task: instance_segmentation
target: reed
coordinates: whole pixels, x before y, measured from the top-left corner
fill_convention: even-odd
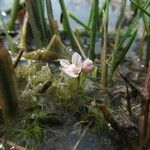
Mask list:
[[[17,114],[18,110],[18,94],[15,74],[14,69],[14,65],[13,67],[12,61],[9,54],[7,50],[2,48],[1,44],[0,47],[0,79],[0,87],[1,91],[0,93],[2,94],[1,96],[4,104],[4,108],[1,108],[6,111],[6,112],[10,118],[15,118]]]
[[[90,42],[89,57],[92,61],[93,60],[95,59],[95,45],[96,39],[97,25],[98,21],[99,9],[99,0],[93,0],[92,6],[93,4],[92,8],[93,7],[92,17],[91,28],[90,38]]]
[[[72,32],[69,22],[67,12],[65,5],[64,0],[59,0],[59,1],[61,8],[63,16],[64,26],[68,35],[70,39],[72,48],[76,49],[77,47],[77,45]],[[76,50],[80,53],[78,49]]]
[[[108,27],[109,11],[109,0],[107,0],[106,3],[106,8],[103,12],[103,16],[102,29],[102,41],[101,56],[101,79],[103,87],[106,88],[107,84],[107,59],[108,43]]]
[[[124,13],[126,4],[126,0],[122,1],[120,12],[121,12],[117,22],[117,27],[116,25],[117,29],[115,41],[114,48],[111,56],[111,60],[110,71],[113,70],[117,56],[117,54],[119,50],[117,49],[119,45],[121,34],[120,36],[121,32],[121,28],[122,26]],[[109,80],[111,80],[110,78]]]
[[[111,60],[110,63],[109,80],[110,81],[112,81],[112,78],[115,71],[118,67],[121,62],[124,58],[130,47],[134,40],[136,36],[137,31],[136,26],[139,20],[142,16],[144,12],[143,11],[139,11],[139,13],[137,13],[137,14],[133,19],[124,36],[121,37],[117,45],[113,51],[110,57]],[[143,9],[145,9],[149,6],[150,2],[149,0],[147,1],[143,4]],[[113,58],[114,56],[115,58],[115,59]],[[117,50],[117,55],[116,53]],[[127,46],[124,46],[125,45]]]
[[[28,13],[29,17],[29,21],[31,25],[32,31],[34,38],[36,47],[39,48],[45,47],[48,43],[50,35],[48,29],[47,24],[46,22],[44,12],[45,14],[44,7],[44,1],[42,0],[41,1],[35,0],[26,0],[26,6]]]
[[[20,0],[13,0],[13,4],[11,12],[10,18],[7,24],[7,29],[9,30],[13,30],[14,28],[16,17],[18,9],[20,4],[19,5]]]
[[[9,35],[7,30],[6,25],[1,14],[1,11],[0,13],[0,20],[2,23],[6,37],[6,38],[8,45],[9,48],[12,53],[16,52],[17,50],[17,48],[14,42],[13,41],[13,40],[10,35]]]
[[[144,9],[138,4],[134,1],[132,0],[130,0],[130,2],[142,11],[147,15],[150,17],[150,13],[148,12]]]
[[[141,1],[134,2],[136,1],[130,0],[133,5],[135,5],[135,7],[136,7],[140,10],[142,11],[140,12],[143,12],[142,16],[143,22],[145,26],[146,36],[146,49],[145,64],[146,68],[148,68],[148,66],[150,59],[150,50],[149,52],[150,46],[150,20],[149,22],[150,13],[148,12],[147,11],[145,7],[142,7],[144,6],[139,4],[136,2],[140,2]]]
[[[106,3],[107,5],[107,0],[103,1],[103,2],[100,7],[99,10],[99,15],[98,24],[98,28],[97,32],[99,32],[102,26],[103,16],[103,10],[106,10],[106,5],[107,7]]]
[[[54,35],[56,35],[60,37],[60,35],[57,22],[54,18],[53,15],[52,5],[51,0],[46,0],[46,7],[47,13],[49,24],[50,35],[51,39]]]
[[[86,27],[86,23],[85,25],[81,20],[78,19],[80,18],[78,18],[71,13],[70,11],[68,14],[68,15],[72,20],[73,18],[73,20],[84,28],[85,28],[86,31],[90,31],[90,29],[87,25]]]
[[[145,27],[146,35],[145,34],[146,38],[146,50],[145,61],[145,65],[147,69],[150,61],[150,24],[149,17],[144,14],[142,15],[144,16],[142,16]]]
[[[93,10],[93,5],[91,5],[90,13],[89,16],[87,26],[89,26],[87,27],[91,29],[92,16]]]
[[[18,47],[20,49],[25,49],[23,50],[27,51],[26,41],[27,35],[27,31],[28,23],[29,19],[27,11],[24,17],[23,24],[24,25],[22,25],[20,39]]]
[[[86,59],[86,56],[84,51],[81,45],[81,43],[78,35],[77,37],[76,34],[73,33],[74,39],[75,39],[79,50],[83,58]]]
[[[47,10],[48,20],[50,20],[54,18],[53,16],[53,12],[51,0],[46,0],[46,6]]]

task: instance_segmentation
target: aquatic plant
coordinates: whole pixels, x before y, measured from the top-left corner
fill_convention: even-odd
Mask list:
[[[6,37],[8,44],[9,49],[13,52],[16,52],[17,48],[13,40],[9,34],[8,33],[7,28],[2,15],[0,10],[0,20],[2,23],[4,30],[4,31],[6,35]]]
[[[20,0],[13,0],[13,5],[11,11],[11,15],[8,22],[7,23],[7,29],[9,30],[13,30],[14,28],[16,18],[17,14],[20,4]]]
[[[87,25],[86,27],[86,23],[85,25],[81,20],[78,20],[80,19],[75,16],[70,12],[69,11],[68,16],[80,25],[86,29],[84,30],[90,31],[90,29]]]
[[[64,28],[65,28],[69,36],[71,43],[72,48],[75,48],[73,49],[77,48],[77,45],[72,32],[69,22],[66,9],[65,5],[64,0],[59,0],[59,1],[61,8],[63,16],[64,21],[63,19],[64,24]],[[78,49],[77,50],[78,52]]]
[[[144,13],[143,11],[139,11],[139,12],[132,20],[132,22],[128,28],[128,29],[125,34],[118,42],[117,47],[114,47],[117,49],[114,49],[110,57],[111,61],[110,64],[109,81],[111,81],[114,73],[115,71],[118,67],[128,51],[136,36],[137,32],[136,26],[139,20],[142,16]],[[143,9],[147,9],[150,3],[150,1],[145,1],[143,5]],[[127,42],[125,46],[124,45],[125,42]],[[114,57],[115,57],[115,59],[111,59]],[[118,32],[120,32],[119,30]],[[117,54],[116,52],[117,50]]]
[[[103,13],[102,26],[102,41],[101,56],[101,77],[102,83],[104,88],[106,88],[107,84],[107,75],[108,77],[107,72],[107,61],[108,45],[108,28],[109,12],[109,0],[106,1],[106,7],[104,11],[103,9]]]
[[[52,131],[51,125],[56,121],[61,128],[67,125],[69,116],[73,117],[77,125],[82,124],[81,131],[87,123],[86,130],[79,139],[83,139],[84,134],[91,128],[98,132],[103,129],[107,129],[107,133],[110,133],[113,129],[119,136],[124,138],[125,143],[130,140],[128,134],[132,134],[133,127],[135,130],[135,135],[139,133],[137,139],[133,139],[134,142],[140,141],[138,144],[130,143],[141,150],[144,146],[148,147],[149,136],[150,131],[149,127],[150,121],[149,122],[150,88],[150,67],[148,67],[150,56],[149,50],[150,46],[149,42],[150,30],[149,13],[147,9],[150,3],[150,0],[146,0],[142,1],[143,5],[138,4],[139,0],[136,1],[130,0],[134,5],[133,14],[130,19],[125,15],[126,7],[126,0],[122,0],[119,17],[116,26],[116,30],[112,34],[109,30],[108,26],[109,20],[109,12],[110,0],[105,0],[102,2],[98,0],[93,0],[89,20],[87,25],[71,13],[67,13],[64,0],[59,0],[62,12],[62,18],[65,32],[60,30],[54,17],[51,0],[42,1],[34,0],[26,0],[26,5],[27,11],[25,15],[20,38],[20,42],[18,47],[20,50],[14,63],[11,62],[9,68],[6,64],[12,61],[5,56],[7,52],[0,48],[0,85],[3,96],[2,98],[10,113],[16,114],[18,106],[18,102],[22,112],[14,126],[9,129],[5,129],[8,134],[14,129],[12,138],[24,145],[29,144],[32,149],[35,144],[43,142],[44,134]],[[147,45],[146,50],[145,65],[147,69],[143,68],[138,72],[147,70],[147,73],[143,93],[127,78],[121,65],[126,55],[134,41],[138,39],[137,32],[137,25],[141,17],[144,23],[143,44],[145,40]],[[70,25],[68,16],[82,26],[85,32],[83,33],[78,30],[73,31]],[[34,51],[30,51],[30,47],[27,42],[28,38],[27,34],[30,30],[26,26],[30,23],[35,43],[31,46]],[[18,101],[17,88],[13,79],[15,78],[14,69],[17,74],[17,78],[19,85],[19,90],[22,101]],[[12,50],[13,46],[11,45],[12,39],[3,22],[5,35],[10,44],[8,49]],[[116,83],[112,84],[113,88],[107,85],[112,82],[113,76],[117,78]],[[98,51],[99,55],[95,56],[95,46],[98,42],[99,46]],[[120,65],[120,71],[120,76],[114,74]],[[124,87],[120,86],[120,79],[125,81]],[[126,128],[126,121],[129,126],[132,124],[131,130]],[[76,150],[81,140],[79,140],[74,147]],[[139,101],[133,96],[131,96],[136,93]],[[68,78],[65,79],[61,71],[65,74]],[[0,116],[0,122],[3,122],[3,117]],[[127,26],[125,21],[131,22]],[[48,19],[45,18],[46,11]],[[136,106],[138,112],[134,111]],[[123,91],[116,91],[117,88]],[[139,81],[138,77],[135,81]],[[122,117],[123,113],[126,117]],[[74,122],[70,125],[74,126]],[[135,107],[132,106],[134,103]]]
[[[93,71],[95,67],[94,68],[93,62],[89,59],[88,58],[82,62],[81,57],[78,53],[75,52],[72,56],[72,64],[70,64],[68,60],[62,59],[60,59],[60,63],[62,67],[62,71],[67,75],[70,77],[78,77],[82,70],[83,73],[87,73]]]
[[[29,21],[31,25],[33,35],[35,40],[35,44],[37,48],[41,48],[45,47],[48,43],[50,35],[49,32],[47,24],[45,19],[44,10],[45,10],[44,7],[44,1],[28,0],[26,2],[26,6],[29,17]]]
[[[90,38],[90,42],[89,57],[92,61],[93,60],[95,59],[95,44],[96,38],[97,24],[99,17],[98,19],[98,15],[99,11],[98,13],[99,9],[99,0],[93,0],[92,7],[92,16],[91,29]]]
[[[27,51],[27,45],[26,41],[27,37],[27,30],[29,19],[28,13],[27,10],[24,17],[23,24],[21,30],[20,40],[18,46],[19,49],[25,49],[23,50]]]
[[[18,96],[19,98],[18,92],[17,83],[15,74],[14,69],[11,58],[9,52],[0,45],[0,85],[1,89],[0,94],[2,98],[0,99],[0,103],[2,103],[2,109],[11,119],[16,117],[18,110]],[[7,120],[6,118],[5,121]]]

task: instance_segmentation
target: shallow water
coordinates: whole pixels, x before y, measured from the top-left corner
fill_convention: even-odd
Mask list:
[[[70,12],[71,12],[77,17],[83,21],[81,22],[87,23],[91,7],[91,0],[64,0],[66,5],[67,10]],[[110,30],[114,30],[115,26],[119,13],[119,7],[120,2],[116,2],[114,6],[114,4],[110,6],[109,15],[110,16],[109,21],[109,28]],[[60,8],[59,1],[57,0],[52,0],[53,11],[54,13],[54,17],[58,22],[60,27],[62,27],[59,20],[60,20],[61,9]],[[3,11],[10,9],[12,5],[12,0],[0,0],[0,10]],[[70,20],[71,27],[72,29],[79,28],[79,29],[82,27],[75,22],[71,19]],[[100,5],[101,5],[103,0],[100,0]]]

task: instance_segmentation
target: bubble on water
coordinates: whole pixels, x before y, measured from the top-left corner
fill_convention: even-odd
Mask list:
[[[108,126],[111,127],[111,124],[109,122]]]
[[[1,12],[2,16],[7,16],[7,14],[3,11]]]
[[[4,150],[4,148],[3,144],[0,144],[0,150]]]
[[[10,149],[10,150],[14,150],[15,148],[13,145]]]
[[[138,57],[137,61],[140,62],[140,59]]]
[[[144,68],[144,65],[141,65],[142,68]]]

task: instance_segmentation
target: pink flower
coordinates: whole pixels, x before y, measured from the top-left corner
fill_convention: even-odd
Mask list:
[[[77,53],[75,52],[72,56],[72,64],[70,64],[68,60],[64,59],[60,59],[60,63],[62,67],[63,72],[70,77],[78,77],[81,71],[82,67],[81,56]]]
[[[90,59],[86,59],[86,60],[82,62],[81,57],[79,54],[75,52],[72,56],[72,64],[70,64],[68,60],[64,59],[60,59],[60,63],[62,67],[63,72],[69,77],[78,77],[81,72],[81,71],[85,73],[87,73],[93,71],[95,67],[94,67],[93,63]]]
[[[93,65],[93,61],[88,58],[84,61],[83,60],[82,67],[82,72],[86,73],[91,72],[95,69],[95,66]]]

